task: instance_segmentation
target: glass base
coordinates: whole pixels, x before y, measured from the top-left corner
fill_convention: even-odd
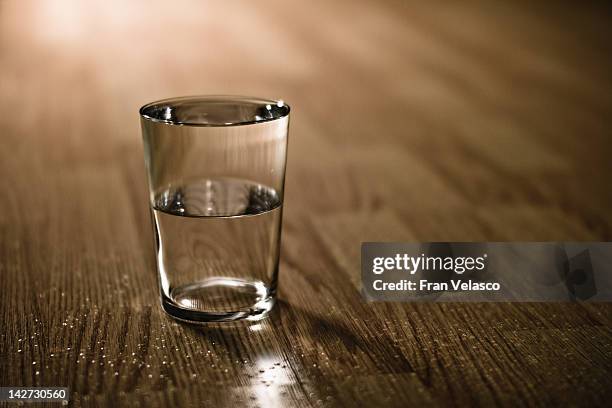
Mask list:
[[[255,321],[264,319],[272,309],[276,300],[276,288],[270,288],[260,281],[251,281],[233,278],[215,277],[170,289],[170,297],[162,292],[162,307],[172,318],[191,323],[199,323],[233,321],[240,320]]]

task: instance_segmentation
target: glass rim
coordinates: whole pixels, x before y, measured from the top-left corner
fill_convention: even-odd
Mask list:
[[[275,121],[289,116],[291,107],[282,100],[275,100],[256,97],[236,95],[193,95],[191,96],[185,96],[166,98],[158,100],[145,104],[139,109],[139,113],[142,119],[153,122],[176,126],[205,127],[225,127],[250,125]],[[204,106],[210,104],[217,102],[224,102],[237,105],[250,104],[260,105],[264,107],[274,105],[283,109],[281,113],[270,118],[264,118],[257,120],[241,120],[233,122],[217,123],[212,123],[198,122],[186,120],[186,121],[167,119],[151,116],[151,109],[178,102],[196,102]]]

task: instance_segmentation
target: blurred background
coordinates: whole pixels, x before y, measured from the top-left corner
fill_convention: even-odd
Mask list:
[[[577,8],[568,3],[514,4],[472,1],[460,4],[391,1],[375,2],[294,2],[290,1],[232,2],[78,2],[3,1],[0,5],[0,95],[4,188],[14,196],[55,197],[101,189],[98,205],[119,212],[138,208],[137,227],[146,225],[144,177],[137,109],[144,103],[164,97],[199,94],[241,94],[283,99],[293,107],[286,207],[288,219],[335,214],[373,224],[368,217],[397,215],[419,239],[609,239],[611,99],[609,13],[597,3]],[[421,227],[428,222],[468,223],[467,229]],[[381,229],[392,228],[393,220],[383,219]],[[61,178],[81,178],[69,187]]]
[[[111,398],[125,392],[159,404],[160,398],[210,398],[218,403],[229,394],[267,407],[289,399],[309,406],[322,401],[391,406],[437,401],[442,404],[515,405],[537,400],[543,404],[601,404],[609,399],[610,323],[608,306],[553,305],[365,304],[360,297],[360,243],[366,241],[611,240],[612,52],[609,3],[494,1],[433,2],[392,0],[376,1],[48,1],[0,0],[0,271],[2,336],[0,385],[67,384],[80,397]],[[280,317],[258,332],[201,333],[167,321],[159,307],[138,108],[160,98],[196,94],[234,94],[283,99],[292,107],[280,272]],[[100,366],[80,362],[79,352],[95,362],[107,358]],[[120,364],[130,353],[139,364]],[[177,346],[171,360],[164,344]],[[191,386],[189,393],[172,391]],[[227,395],[215,395],[221,385]]]

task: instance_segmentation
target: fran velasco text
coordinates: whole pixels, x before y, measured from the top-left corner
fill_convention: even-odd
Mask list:
[[[380,276],[372,281],[372,289],[376,291],[421,291],[425,292],[438,291],[498,291],[502,286],[497,282],[480,282],[469,279],[448,279],[448,281],[432,281],[424,277],[428,271],[445,272],[450,272],[458,276],[462,276],[465,272],[482,271],[486,268],[487,254],[478,257],[466,256],[449,257],[435,256],[428,256],[422,253],[417,256],[397,253],[393,256],[381,257],[373,257],[371,271],[375,275],[382,275],[388,271],[400,271],[409,277],[414,277],[419,271],[420,279],[403,279],[392,281],[387,281]]]
[[[361,290],[366,301],[412,302],[491,302],[612,301],[612,281],[608,278],[612,272],[612,242],[426,242],[422,243],[366,242],[361,245]]]

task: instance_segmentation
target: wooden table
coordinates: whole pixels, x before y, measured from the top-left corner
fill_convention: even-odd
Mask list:
[[[610,11],[596,5],[475,1],[447,4],[345,1],[331,2],[77,2],[67,5],[13,0],[0,3],[0,282],[0,386],[69,386],[74,405],[154,406],[161,405],[233,406],[365,406],[457,405],[604,406],[612,399],[612,307],[608,304],[366,304],[359,295],[359,254],[361,241],[498,240],[610,240],[612,236],[611,196],[612,62]],[[159,305],[137,109],[146,102],[168,96],[218,93],[248,94],[286,99],[293,107],[282,246],[280,304],[271,318],[255,326],[193,328],[165,317]]]

